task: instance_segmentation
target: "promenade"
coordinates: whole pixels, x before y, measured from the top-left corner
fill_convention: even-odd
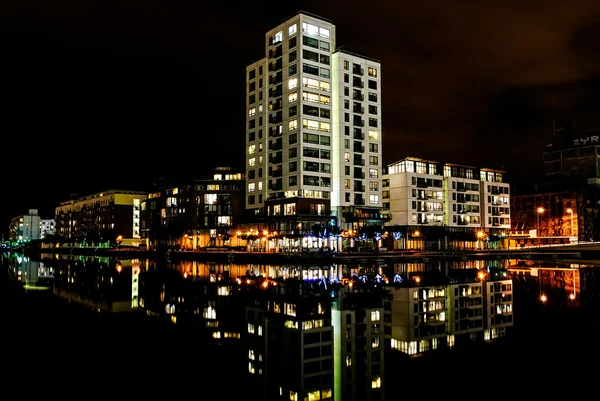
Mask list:
[[[164,259],[178,261],[182,260],[239,263],[292,264],[337,263],[371,261],[384,263],[388,261],[414,261],[434,259],[467,260],[506,259],[563,259],[589,261],[600,260],[600,243],[584,243],[586,244],[529,247],[514,249],[434,251],[420,250],[400,250],[373,252],[247,252],[225,248],[212,248],[196,250],[172,250],[163,252],[154,250],[120,249],[102,248],[61,248],[43,249],[33,253],[44,254],[53,254],[112,257],[123,259],[137,258],[142,259]]]

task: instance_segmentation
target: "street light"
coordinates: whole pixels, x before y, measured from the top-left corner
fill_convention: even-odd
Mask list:
[[[540,234],[540,215],[544,213],[544,208],[542,207],[538,207],[537,211],[538,213],[538,225],[537,229],[538,245],[539,246],[541,245],[540,238],[539,240]]]
[[[573,220],[573,210],[570,208],[568,208],[567,211],[570,215],[570,219],[571,237],[575,236],[574,235]]]

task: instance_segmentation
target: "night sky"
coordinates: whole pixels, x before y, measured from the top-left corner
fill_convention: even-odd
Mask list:
[[[287,2],[223,2],[134,0],[113,2],[68,0],[1,0],[0,5],[0,118],[3,184],[0,232],[6,232],[10,218],[37,207],[44,217],[52,217],[55,205],[73,194],[85,195],[111,188],[148,190],[159,177],[183,173],[199,177],[217,164],[243,168],[245,121],[245,65],[264,57],[264,33],[300,9],[331,19],[337,27],[337,44],[350,47],[382,62],[383,162],[389,163],[407,156],[507,170],[513,181],[541,170],[541,148],[552,140],[552,120],[570,116],[577,128],[599,127],[597,115],[600,102],[600,4],[598,0],[475,2],[471,6],[448,1],[407,2],[321,1]]]

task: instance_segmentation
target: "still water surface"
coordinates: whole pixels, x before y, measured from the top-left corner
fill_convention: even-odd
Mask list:
[[[598,351],[599,309],[600,281],[596,265],[523,260],[468,261],[437,261],[379,264],[339,264],[323,266],[281,266],[183,262],[45,255],[38,261],[19,255],[3,255],[2,265],[9,275],[22,284],[28,296],[38,300],[36,305],[51,326],[64,328],[66,335],[91,335],[95,333],[131,338],[174,337],[183,346],[191,364],[201,354],[205,382],[233,383],[222,378],[234,376],[236,385],[222,390],[224,395],[264,400],[392,400],[401,392],[419,394],[418,388],[441,391],[442,387],[426,387],[477,379],[479,374],[502,382],[512,377],[535,377],[550,369],[558,369],[561,377],[576,377],[569,366]]]

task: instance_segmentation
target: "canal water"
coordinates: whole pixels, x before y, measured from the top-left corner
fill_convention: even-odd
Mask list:
[[[481,387],[492,395],[501,390],[507,395],[514,384],[528,383],[520,392],[555,395],[566,387],[551,380],[577,380],[592,372],[587,364],[598,354],[600,278],[596,264],[509,259],[460,261],[434,260],[382,264],[368,263],[321,265],[245,265],[186,261],[180,262],[94,257],[44,255],[36,260],[15,253],[2,256],[2,304],[12,343],[48,366],[60,366],[81,383],[98,376],[117,388],[147,377],[139,389],[153,396],[152,385],[158,392],[192,385],[194,393],[223,399],[392,400],[404,395],[442,395]],[[306,343],[317,335],[314,345]]]

